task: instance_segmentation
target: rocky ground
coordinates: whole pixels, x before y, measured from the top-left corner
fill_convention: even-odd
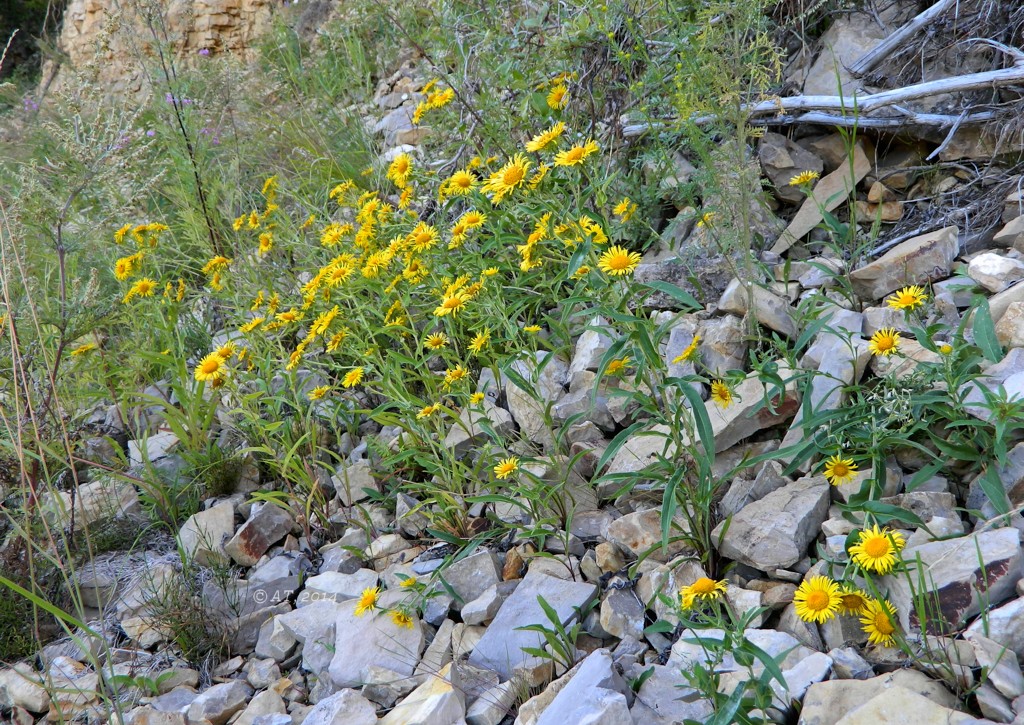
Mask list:
[[[441,569],[452,548],[428,541],[419,502],[403,494],[393,515],[366,498],[380,476],[365,440],[347,440],[336,473],[324,487],[334,495],[337,527],[331,542],[314,550],[292,511],[249,499],[261,484],[255,465],[244,470],[236,493],[209,501],[181,527],[178,542],[190,561],[232,574],[203,580],[201,597],[182,604],[201,611],[227,639],[231,656],[208,669],[194,668],[174,655],[163,607],[189,573],[170,547],[102,556],[76,574],[91,630],[44,647],[36,659],[0,669],[0,705],[15,723],[108,719],[109,698],[119,699],[131,725],[335,725],[666,724],[708,720],[712,707],[689,686],[682,672],[709,655],[685,635],[647,630],[653,621],[679,622],[674,602],[680,589],[707,575],[683,546],[661,547],[659,499],[617,493],[600,475],[638,471],[662,452],[663,440],[638,432],[598,471],[601,454],[634,414],[595,372],[613,340],[608,322],[596,318],[578,337],[572,358],[537,359],[542,396],[573,445],[571,529],[549,537],[543,553],[525,539],[475,549]],[[662,352],[667,364],[688,372],[675,358],[693,341],[709,371],[741,370],[748,360],[744,317],[793,341],[804,332],[796,308],[809,293],[827,290],[844,275],[862,307],[833,294],[830,327],[818,331],[798,365],[821,374],[810,393],[817,409],[839,406],[842,385],[940,360],[940,355],[905,337],[899,358],[871,356],[867,340],[883,327],[909,332],[904,317],[883,304],[886,296],[907,285],[929,285],[929,321],[956,327],[976,290],[985,292],[1005,358],[989,365],[968,396],[971,414],[984,418],[984,390],[1024,395],[1024,207],[1020,179],[998,168],[969,173],[925,165],[925,147],[895,144],[877,154],[865,138],[847,159],[840,137],[828,133],[793,141],[768,132],[758,146],[763,173],[778,191],[776,215],[766,222],[779,241],[761,260],[775,267],[776,283],[752,290],[709,266],[705,289],[720,292],[701,312],[678,314],[671,299],[652,298],[653,316],[674,325]],[[912,723],[1024,722],[1024,589],[1020,513],[996,519],[979,481],[936,477],[905,491],[922,462],[909,457],[886,461],[887,488],[881,502],[915,514],[928,528],[905,528],[903,557],[927,571],[925,586],[957,633],[922,635],[906,584],[894,577],[886,583],[915,656],[868,644],[854,618],[839,617],[819,626],[798,619],[792,599],[799,583],[821,572],[820,550],[841,561],[853,523],[838,509],[852,488],[831,486],[815,469],[784,476],[784,461],[767,461],[728,482],[717,505],[730,524],[715,531],[717,554],[728,563],[726,599],[737,612],[763,608],[743,636],[782,663],[770,717],[812,725]],[[718,470],[726,471],[742,457],[792,445],[804,436],[796,388],[785,388],[771,411],[761,408],[761,384],[752,372],[728,408],[710,407]],[[858,183],[861,213],[891,225],[910,215],[918,228],[856,270],[829,256],[795,255],[823,215],[852,177]],[[373,128],[388,149],[415,152],[425,130],[410,123],[420,83],[407,68],[380,86]],[[517,430],[542,446],[550,432],[534,402],[510,382],[483,375],[477,390],[488,396],[483,415],[498,433]],[[685,241],[703,233],[683,211],[635,272],[637,280],[687,284],[694,265]],[[82,487],[73,503],[78,525],[141,514],[137,489],[126,482],[100,477]],[[999,224],[979,235],[964,217],[935,215],[921,198],[964,191],[977,183],[997,189]],[[526,650],[544,643],[527,625],[550,625],[539,596],[567,623],[585,611],[572,669]],[[157,467],[182,466],[175,437],[158,428],[146,442],[127,441],[136,471],[142,468],[141,446]],[[1012,506],[1024,504],[1024,448],[1018,443],[998,477]],[[443,443],[458,453],[485,436],[479,414],[466,412],[465,426],[454,426]],[[822,175],[810,200],[795,192],[787,180],[805,170]],[[719,666],[724,688],[744,675],[745,668],[729,658]],[[96,430],[125,435],[102,409],[95,417]],[[955,694],[971,691],[982,720],[967,714]],[[403,621],[390,613],[412,600],[422,604]],[[674,183],[683,183],[693,168],[680,156]],[[374,433],[385,443],[396,442],[397,429]],[[100,456],[110,439],[97,437],[90,443]]]

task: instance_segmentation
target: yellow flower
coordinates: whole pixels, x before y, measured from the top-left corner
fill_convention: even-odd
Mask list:
[[[356,367],[345,374],[342,383],[343,387],[350,388],[357,386],[362,382],[364,375],[364,367]]]
[[[537,152],[542,150],[553,143],[556,143],[565,131],[565,122],[559,121],[547,130],[533,137],[525,146],[526,150],[530,152]]]
[[[611,375],[618,375],[624,372],[631,361],[629,357],[622,357],[624,358],[615,359],[610,362],[606,368],[606,374]]]
[[[329,199],[336,199],[340,205],[343,201],[343,196],[355,188],[355,184],[352,180],[348,179],[333,187],[329,193]]]
[[[438,403],[437,403],[422,407],[417,414],[417,419],[423,419],[429,417],[438,411],[442,406]]]
[[[401,581],[399,586],[403,588],[411,588],[416,586],[418,582],[417,578],[413,576],[405,576]]]
[[[556,110],[560,110],[565,108],[568,102],[567,91],[567,87],[563,84],[557,84],[551,89],[546,98],[547,103],[550,108]]]
[[[485,330],[475,335],[469,346],[469,350],[478,355],[487,345],[490,339],[490,332],[486,328]]]
[[[597,143],[593,140],[589,140],[581,145],[576,145],[565,151],[559,153],[555,156],[554,163],[557,166],[575,166],[583,163],[587,157],[599,150]]]
[[[482,270],[481,275],[484,277],[488,277],[496,275],[500,272],[497,266],[493,266]]]
[[[256,317],[249,321],[251,322],[246,323],[239,327],[239,331],[243,333],[247,333],[252,331],[261,325],[265,321],[265,317]]]
[[[434,311],[434,316],[442,317],[450,314],[454,317],[458,312],[464,308],[468,300],[468,296],[462,291],[458,291],[443,298],[441,303]]]
[[[623,247],[619,246],[612,246],[600,257],[598,265],[601,270],[612,276],[619,276],[628,274],[634,271],[641,261],[641,255],[635,252],[631,252]]]
[[[202,269],[203,274],[207,275],[224,270],[231,264],[232,260],[226,257],[218,255],[210,259]]]
[[[336,304],[331,310],[321,313],[315,320],[311,326],[309,334],[312,336],[317,336],[325,334],[333,321],[340,313],[339,307]]]
[[[236,353],[236,346],[233,341],[226,342],[214,351],[215,353],[225,360],[229,360]]]
[[[938,349],[940,353],[944,355],[950,355],[953,351],[953,346],[947,343],[943,343],[945,344],[940,345]]]
[[[528,189],[532,190],[536,190],[546,176],[551,167],[546,164],[539,165],[534,173],[527,182]]]
[[[531,164],[522,154],[515,154],[502,168],[490,175],[482,188],[483,192],[492,195],[492,203],[497,204],[526,182],[527,173]]]
[[[468,370],[459,365],[454,368],[446,370],[445,378],[443,382],[446,389],[450,389],[454,384],[468,376]]]
[[[809,170],[805,170],[794,176],[789,180],[788,185],[791,186],[799,186],[808,185],[820,177],[817,172]]]
[[[379,587],[368,588],[363,590],[359,598],[354,612],[356,616],[361,616],[368,611],[372,611],[376,604],[381,591]]]
[[[733,395],[731,390],[723,381],[712,381],[710,397],[716,404],[723,408],[727,408],[733,403]]]
[[[300,226],[300,230],[304,230],[310,227],[315,221],[315,214],[310,214],[306,219]]]
[[[157,288],[157,283],[153,280],[149,278],[143,278],[135,282],[123,299],[122,302],[126,304],[136,297],[149,297],[154,295]]]
[[[410,614],[403,610],[399,609],[395,609],[390,612],[390,617],[393,623],[397,626],[405,628],[413,628],[414,624],[414,621]]]
[[[849,553],[856,564],[869,571],[880,574],[886,574],[894,568],[898,560],[897,556],[905,544],[902,534],[888,529],[879,529],[876,523],[872,528],[862,530],[858,535],[859,542],[849,548]]]
[[[888,647],[893,646],[895,641],[894,634],[896,630],[894,623],[896,615],[896,608],[887,600],[872,599],[867,602],[861,613],[860,621],[864,631],[868,636],[869,643]]]
[[[868,599],[864,592],[849,586],[845,586],[840,593],[840,608],[843,614],[854,615],[859,614],[867,605]]]
[[[326,347],[326,352],[335,352],[338,348],[348,335],[348,331],[346,329],[342,329],[333,335]]]
[[[258,255],[262,256],[270,252],[273,247],[273,236],[271,232],[262,232],[259,237]]]
[[[692,609],[695,603],[698,599],[704,602],[717,600],[720,596],[726,592],[726,581],[716,581],[707,577],[701,577],[692,584],[685,586],[680,590],[681,604],[684,610]]]
[[[330,386],[326,385],[319,386],[309,391],[307,395],[311,401],[315,401],[324,398],[330,390]]]
[[[199,362],[194,371],[194,376],[197,381],[207,381],[218,382],[222,380],[226,373],[226,360],[215,352],[212,352],[207,355]]]
[[[875,355],[888,356],[893,354],[898,351],[900,340],[900,334],[893,328],[884,328],[879,330],[870,338],[869,345],[869,351]]]
[[[132,229],[132,224],[126,224],[115,231],[114,235],[115,243],[119,245],[123,243],[125,235]]]
[[[449,339],[445,333],[433,333],[428,335],[424,342],[424,346],[432,350],[438,350],[445,347],[448,343]]]
[[[481,392],[473,392],[469,397],[469,401],[471,405],[477,405],[481,403],[485,398],[485,394]]]
[[[909,286],[895,292],[888,300],[887,303],[889,307],[898,310],[906,310],[911,311],[917,307],[923,305],[928,298],[923,288],[919,286]]]
[[[394,158],[390,164],[386,175],[387,179],[393,182],[398,188],[403,189],[407,186],[408,182],[413,166],[412,158],[407,153],[401,153]]]
[[[626,223],[638,209],[638,205],[630,200],[629,197],[624,197],[613,209],[613,213],[619,217],[621,222]]]
[[[72,357],[76,357],[84,355],[93,350],[97,349],[98,345],[94,342],[88,342],[74,348],[70,353]]]
[[[709,212],[704,213],[697,222],[697,227],[699,228],[710,227],[714,221],[717,216],[717,212]]]
[[[467,230],[475,229],[480,227],[485,223],[487,218],[485,214],[471,209],[461,216],[458,223],[464,224]]]
[[[251,229],[255,229],[259,227],[259,214],[255,211],[251,211],[248,217],[248,227]]]
[[[524,331],[531,334],[535,334],[541,331],[541,326],[537,325],[530,325],[523,327]]]
[[[464,196],[470,194],[476,184],[476,178],[472,173],[464,169],[456,172],[447,180],[445,187],[447,194],[455,196]]]
[[[825,460],[824,475],[830,484],[837,486],[850,482],[855,478],[858,471],[858,467],[854,462],[852,458],[844,458],[840,452]]]
[[[286,323],[297,322],[302,320],[304,316],[304,313],[293,308],[292,308],[284,312],[279,313],[275,316],[278,321]]]
[[[328,248],[336,245],[341,241],[343,237],[349,234],[353,231],[353,226],[350,224],[331,223],[325,227],[321,234],[320,241],[321,245]]]
[[[700,336],[696,334],[690,344],[677,356],[672,361],[673,364],[678,364],[683,362],[692,360],[696,354],[700,340]]]
[[[591,268],[587,265],[581,265],[572,276],[575,279],[581,279],[591,272]]]
[[[438,240],[438,230],[432,226],[421,221],[409,234],[407,238],[408,243],[415,252],[421,253],[426,251],[435,246]]]
[[[797,616],[802,620],[808,622],[823,623],[835,616],[842,602],[838,584],[827,577],[821,576],[816,576],[803,582],[795,592],[793,600]]]
[[[494,466],[493,471],[494,475],[499,479],[507,479],[519,470],[519,459],[514,456],[501,460],[498,464]]]

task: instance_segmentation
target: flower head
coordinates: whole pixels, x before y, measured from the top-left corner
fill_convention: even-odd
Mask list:
[[[345,374],[342,381],[342,386],[347,389],[354,387],[360,384],[364,377],[364,367],[356,367]]]
[[[870,338],[869,345],[869,350],[873,355],[887,356],[891,355],[898,351],[900,340],[900,334],[893,328],[884,328],[879,330]]]
[[[816,576],[804,581],[796,591],[793,599],[796,613],[801,620],[808,622],[824,623],[836,615],[841,604],[839,585],[827,577],[821,576]]]
[[[461,365],[459,365],[454,368],[446,370],[446,372],[443,384],[446,389],[450,389],[454,384],[462,380],[468,376],[469,371]]]
[[[695,335],[693,339],[687,347],[677,356],[672,361],[675,365],[684,362],[693,360],[696,355],[700,339],[700,335]]]
[[[560,83],[554,86],[548,94],[546,100],[549,107],[554,110],[560,110],[565,108],[568,102],[567,89],[565,85]]]
[[[716,581],[707,577],[701,577],[691,584],[683,587],[680,591],[682,608],[686,610],[692,609],[697,600],[704,602],[717,600],[727,589],[725,581]]]
[[[630,251],[620,246],[611,246],[599,259],[598,266],[603,271],[609,275],[614,276],[625,275],[634,271],[641,261],[641,255]]]
[[[867,605],[868,601],[868,597],[863,591],[849,586],[845,586],[840,593],[840,609],[843,614],[854,615],[859,614]]]
[[[606,368],[606,374],[614,376],[622,374],[630,363],[631,361],[629,357],[625,357],[621,358],[611,360]]]
[[[519,459],[514,456],[501,460],[498,464],[494,466],[493,471],[494,475],[499,479],[506,479],[513,475],[519,468]]]
[[[482,392],[473,392],[469,397],[469,401],[471,405],[479,405],[484,399],[486,395]]]
[[[438,403],[433,404],[422,407],[416,415],[417,419],[424,419],[429,417],[441,409],[442,406]]]
[[[375,607],[381,591],[379,587],[365,588],[359,598],[354,612],[356,616],[361,616]]]
[[[544,149],[553,143],[557,143],[558,140],[565,131],[565,122],[559,121],[549,129],[533,137],[526,145],[526,150],[530,152],[537,152]]]
[[[71,357],[76,357],[84,355],[98,348],[97,342],[88,342],[74,348],[71,352]]]
[[[505,198],[526,182],[528,171],[531,165],[530,161],[521,154],[515,154],[502,168],[490,175],[482,188],[483,192],[492,195],[492,204],[498,204]]]
[[[868,638],[869,643],[889,647],[893,646],[894,642],[896,608],[887,600],[872,599],[867,601],[861,612],[860,621]]]
[[[592,140],[589,140],[583,144],[576,145],[556,155],[554,161],[555,166],[573,166],[582,164],[586,159],[590,155],[597,152],[599,148],[596,142]]]
[[[126,304],[136,297],[150,297],[155,294],[157,287],[157,283],[153,280],[149,278],[142,278],[134,283],[122,300],[122,302]]]
[[[320,400],[328,394],[331,386],[325,385],[314,388],[308,392],[308,398],[312,401]]]
[[[410,614],[404,610],[400,609],[396,609],[391,611],[389,616],[394,624],[400,627],[412,629],[414,625],[414,621]]]
[[[392,181],[398,188],[402,189],[406,188],[413,165],[412,159],[407,153],[401,153],[394,158],[389,166],[386,176],[388,180]]]
[[[435,316],[442,317],[450,314],[454,317],[458,312],[464,308],[468,301],[468,295],[463,291],[458,291],[451,294],[447,295],[442,299],[441,304],[436,307],[434,311]]]
[[[216,352],[211,352],[202,359],[197,365],[194,371],[194,376],[197,381],[204,381],[219,382],[226,376],[226,360]]]
[[[481,332],[477,333],[469,345],[469,350],[476,354],[480,354],[490,341],[490,331],[486,329]]]
[[[885,574],[892,570],[897,562],[897,557],[905,543],[901,533],[887,529],[881,529],[876,525],[871,528],[862,530],[858,535],[859,541],[848,549],[854,562],[868,571],[880,574]]]
[[[620,221],[624,223],[628,221],[638,209],[638,205],[630,200],[629,197],[624,197],[613,209],[613,213],[620,218]]]
[[[838,486],[852,481],[856,476],[858,469],[852,458],[843,458],[840,452],[825,460],[824,475],[830,484]]]
[[[886,302],[891,309],[912,311],[917,307],[923,305],[927,299],[927,295],[922,287],[918,286],[909,286],[895,292]]]
[[[710,398],[718,405],[723,408],[729,407],[733,401],[733,395],[731,390],[726,383],[717,380],[712,382],[711,387]]]
[[[424,342],[424,346],[432,350],[438,350],[444,348],[448,343],[449,339],[447,335],[439,332],[428,335]]]
[[[464,196],[470,194],[474,188],[477,182],[476,178],[469,170],[463,169],[454,173],[447,181],[445,185],[446,193],[453,196]]]
[[[794,176],[789,180],[788,185],[791,186],[802,186],[811,184],[814,181],[819,178],[819,173],[811,170],[805,170]]]
[[[938,348],[939,352],[944,355],[950,355],[954,350],[953,346],[947,343],[942,343]]]

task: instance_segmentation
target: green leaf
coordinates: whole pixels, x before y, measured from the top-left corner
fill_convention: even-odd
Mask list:
[[[897,520],[919,527],[926,525],[916,514],[894,505],[869,500],[856,505],[847,505],[839,504],[839,508],[844,511],[861,511],[874,515],[882,523],[892,520]]]
[[[755,644],[745,639],[739,644],[739,649],[748,652],[760,660],[772,677],[785,689],[787,688],[786,682],[781,669],[775,659],[769,654]],[[785,654],[782,654],[779,659],[785,658]]]
[[[704,401],[695,387],[683,384],[680,388],[689,403],[695,419],[697,430],[706,454],[713,459],[715,453],[715,444],[713,431]]]
[[[981,299],[975,309],[973,328],[975,342],[981,350],[985,358],[992,362],[999,362],[1003,357],[1002,350],[997,338],[994,324],[991,315],[988,300]]]
[[[704,308],[692,295],[679,287],[665,281],[655,280],[644,284],[643,286],[667,295],[671,297],[686,307],[696,310]]]
[[[999,475],[998,470],[995,466],[989,465],[984,472],[980,475],[978,480],[981,488],[999,515],[1004,515],[1010,512],[1011,506]]]
[[[738,711],[747,688],[741,684],[735,688],[726,702],[719,707],[711,718],[706,721],[705,725],[732,725],[735,721],[735,716]]]

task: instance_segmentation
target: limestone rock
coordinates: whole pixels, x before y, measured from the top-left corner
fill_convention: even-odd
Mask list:
[[[188,719],[193,722],[206,720],[215,725],[224,725],[233,714],[243,709],[251,696],[253,691],[247,684],[239,680],[235,680],[230,682],[214,685],[200,694],[192,703],[187,711]]]
[[[731,315],[703,321],[698,328],[698,334],[701,339],[698,349],[702,361],[714,375],[720,377],[729,370],[742,369],[746,360],[748,344],[741,318]]]
[[[507,411],[485,400],[481,408],[475,407],[466,407],[460,414],[458,422],[453,425],[446,436],[444,442],[445,447],[453,449],[456,455],[462,455],[488,439],[488,435],[481,424],[485,422],[500,436],[506,436],[512,433],[515,427],[511,414]]]
[[[654,672],[641,686],[636,695],[636,700],[631,710],[635,723],[653,723],[657,725],[671,725],[685,721],[706,722],[714,711],[710,702],[699,696],[696,690],[690,687],[677,666],[650,665]]]
[[[228,557],[224,550],[225,543],[234,533],[234,507],[231,502],[226,501],[191,516],[181,527],[179,537],[183,549],[198,565],[227,564]]]
[[[0,670],[0,706],[7,708],[20,707],[35,713],[46,712],[50,706],[50,698],[48,693],[40,683],[37,675],[30,666],[24,663],[19,663],[8,669]]]
[[[1016,348],[1024,347],[1024,301],[1019,300],[1010,303],[996,325],[996,333],[999,343],[1005,347]]]
[[[875,696],[866,703],[846,713],[843,717],[836,721],[835,725],[930,725],[936,723],[947,725],[963,725],[980,722],[973,717],[939,705],[925,697],[900,687],[892,687]]]
[[[810,95],[851,95],[863,87],[862,82],[848,70],[851,65],[876,46],[888,35],[885,28],[865,13],[856,13],[836,19],[819,39],[821,50],[803,81],[803,93]]]
[[[1011,699],[1024,695],[1024,679],[1015,652],[1003,644],[975,633],[968,633],[966,638],[973,648],[979,665],[984,668],[987,674],[987,682],[992,685],[1004,696]]]
[[[631,590],[621,589],[610,589],[605,594],[600,607],[600,623],[605,632],[620,639],[628,636],[637,639],[643,638],[645,608]]]
[[[376,725],[378,721],[374,705],[360,694],[350,689],[344,689],[320,701],[306,716],[302,721],[303,725]]]
[[[518,694],[514,680],[500,684],[484,692],[469,708],[466,715],[466,721],[468,725],[499,725],[505,717],[512,709]]]
[[[277,505],[266,503],[246,521],[224,547],[225,552],[240,566],[254,566],[268,549],[289,533],[294,524],[294,520],[289,512]]]
[[[353,463],[341,463],[331,479],[339,498],[344,506],[350,506],[357,502],[365,500],[368,496],[364,489],[376,490],[376,486],[372,473],[370,463],[364,460]]]
[[[827,513],[830,487],[824,477],[808,476],[772,492],[759,501],[749,504],[734,516],[727,529],[724,521],[712,533],[712,539],[723,556],[742,562],[762,571],[792,566],[805,556],[809,545],[817,535]]]
[[[461,610],[465,603],[475,600],[489,588],[501,581],[501,571],[497,556],[489,550],[480,550],[467,557],[454,562],[440,575],[456,595],[456,600],[453,606],[457,611]]]
[[[465,704],[456,670],[451,662],[435,675],[431,676],[407,696],[389,713],[380,721],[380,725],[428,725],[444,723],[458,723],[465,715]]]
[[[956,698],[939,683],[918,671],[910,669],[903,669],[887,674],[863,680],[832,680],[811,685],[805,695],[799,723],[803,725],[834,725],[844,716],[873,696],[896,687],[902,692],[910,692],[926,698],[940,707],[949,708],[956,707]]]
[[[789,185],[790,180],[802,172],[811,171],[820,174],[824,167],[821,159],[781,134],[766,132],[761,138],[758,148],[758,156],[765,174],[772,183],[776,194],[780,199],[792,202],[798,202],[804,199],[804,194],[797,188]]]
[[[378,583],[378,574],[372,569],[360,569],[350,575],[337,572],[326,572],[310,578],[306,582],[305,587],[296,601],[297,607],[303,607],[318,601],[329,601],[340,602],[346,600],[358,598],[364,590],[376,587]]]
[[[739,315],[745,315],[752,301],[754,318],[764,326],[791,338],[795,338],[798,332],[792,314],[788,300],[763,286],[751,283],[746,285],[737,279],[732,279],[719,301],[719,309]]]
[[[331,648],[332,643],[335,639],[335,623],[342,609],[342,604],[331,600],[320,600],[274,618],[274,622],[279,626],[285,635],[290,635],[293,641],[302,644],[302,664],[308,671],[319,673],[329,665],[334,655]],[[284,636],[278,636],[276,646],[272,651],[269,646],[262,651],[257,647],[257,655],[271,657],[279,661],[277,654],[290,648]]]
[[[341,603],[335,625],[335,640],[334,655],[329,668],[330,677],[338,687],[356,687],[362,683],[362,672],[367,665],[374,665],[386,668],[407,676],[414,672],[424,645],[424,633],[419,619],[413,616],[412,627],[397,626],[386,614],[367,613],[360,617],[355,615],[356,600]]]
[[[1013,651],[1019,659],[1024,659],[1024,596],[1013,600],[1000,607],[988,609],[985,618],[977,620],[968,627],[964,636],[968,638],[979,636],[988,637]]]
[[[986,252],[978,255],[971,260],[968,267],[968,275],[980,285],[990,292],[995,293],[1001,292],[1014,283],[1024,278],[1024,262],[990,252]]]
[[[864,300],[877,300],[905,285],[923,284],[948,277],[951,273],[952,263],[959,251],[958,230],[954,225],[910,239],[901,243],[879,258],[851,272],[849,276],[855,293]]]

